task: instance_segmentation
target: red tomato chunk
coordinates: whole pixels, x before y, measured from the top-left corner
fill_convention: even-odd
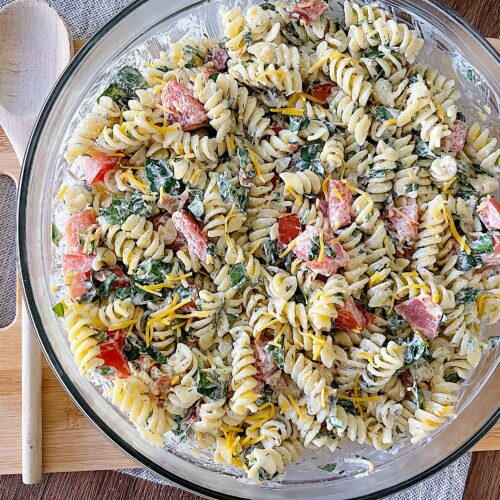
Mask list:
[[[87,184],[92,185],[103,181],[105,176],[106,172],[114,168],[117,163],[117,158],[110,156],[103,152],[96,151],[92,151],[83,156],[82,157],[83,167]]]
[[[335,321],[335,328],[345,330],[361,331],[374,322],[374,316],[359,305],[354,300],[350,295],[345,298],[344,304],[341,308],[337,309],[338,316]]]
[[[126,334],[125,330],[121,329],[122,330],[108,331],[107,336],[109,340],[98,344],[100,350],[100,354],[96,356],[104,361],[104,365],[114,369],[120,378],[125,378],[131,375],[128,365],[128,363],[123,353],[123,349],[125,341]]]
[[[199,100],[195,98],[191,90],[185,86],[174,80],[170,80],[163,89],[161,96],[162,105],[167,108],[169,114],[171,114],[173,121],[180,124],[182,129],[185,131],[196,129],[208,121],[208,117],[203,105]]]
[[[96,216],[93,209],[89,209],[74,214],[71,216],[66,225],[66,233],[67,253],[83,253],[83,247],[79,242],[81,232],[96,223]]]
[[[301,230],[301,225],[300,220],[297,214],[292,214],[279,218],[278,227],[278,237],[280,245],[286,245],[296,238],[300,234]]]
[[[420,296],[410,299],[400,304],[395,307],[396,312],[406,320],[414,330],[432,340],[436,335],[443,313],[442,308],[433,302],[430,297],[421,294]]]
[[[206,262],[207,255],[208,239],[205,233],[198,225],[195,219],[184,210],[179,210],[172,215],[172,219],[177,232],[184,236],[187,241],[188,248],[190,253],[201,260]]]
[[[328,99],[331,95],[332,90],[336,85],[330,82],[326,82],[328,83],[323,83],[315,85],[311,88],[311,94],[314,98],[318,99],[324,103],[322,104],[326,104]]]

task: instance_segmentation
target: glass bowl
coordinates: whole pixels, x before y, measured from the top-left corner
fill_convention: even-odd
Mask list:
[[[452,462],[482,437],[499,417],[500,373],[497,352],[492,350],[468,380],[456,409],[456,418],[447,423],[425,445],[406,447],[381,455],[364,450],[363,454],[375,463],[375,473],[361,479],[353,477],[359,469],[345,469],[343,476],[318,469],[318,463],[333,462],[351,449],[343,449],[332,455],[308,455],[278,480],[258,485],[237,480],[235,472],[210,463],[202,457],[194,457],[177,445],[162,450],[147,443],[122,414],[103,398],[97,388],[79,374],[71,353],[63,323],[52,313],[52,306],[58,299],[51,294],[51,281],[60,268],[60,255],[55,254],[51,242],[51,225],[56,203],[54,199],[64,179],[65,165],[62,156],[65,141],[81,115],[89,109],[113,72],[125,63],[135,63],[141,57],[156,57],[170,40],[176,40],[188,32],[191,37],[202,33],[222,37],[218,13],[219,6],[236,3],[220,0],[139,0],[128,7],[98,32],[80,51],[55,86],[40,116],[26,154],[20,187],[18,214],[18,247],[24,293],[45,355],[63,386],[82,412],[112,441],[140,464],[185,488],[206,496],[222,498],[283,498],[292,499],[313,498],[378,498],[408,487]],[[471,123],[482,106],[492,109],[488,119],[491,132],[498,133],[500,57],[478,32],[441,2],[425,0],[388,0],[380,3],[398,19],[413,23],[427,41],[419,59],[435,66],[458,83],[463,95],[461,109]],[[332,5],[335,18],[341,14],[341,5]],[[238,2],[244,6],[255,2]]]

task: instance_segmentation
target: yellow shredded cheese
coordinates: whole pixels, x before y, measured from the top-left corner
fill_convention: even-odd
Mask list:
[[[378,271],[376,271],[370,278],[368,283],[370,287],[375,286],[381,283],[384,279],[384,275]]]
[[[325,196],[326,200],[328,200],[328,190],[329,182],[331,178],[331,174],[329,174],[324,180],[322,183],[322,190]]]
[[[131,173],[125,172],[120,175],[121,180],[127,180],[136,186],[142,193],[147,194],[148,190],[147,191],[147,186],[143,183],[137,180]]]
[[[154,290],[147,290],[146,287],[137,283],[136,282],[135,286],[149,293],[153,294],[157,296],[162,297],[162,295],[161,293]]]
[[[303,413],[301,409],[298,404],[292,396],[288,396],[288,399],[291,404],[294,408],[300,420],[306,420],[306,418]]]
[[[287,247],[279,256],[279,258],[283,258],[284,257],[291,251],[292,251],[296,244],[296,240],[294,239],[289,243]]]
[[[323,232],[320,232],[319,237],[320,249],[318,257],[318,262],[321,263],[324,257],[325,253],[325,249]]]
[[[137,319],[133,319],[128,321],[127,321],[108,327],[108,331],[113,331],[126,328],[127,327],[131,325],[134,325],[137,321]]]
[[[273,112],[278,113],[289,116],[295,116],[302,117],[304,114],[304,110],[299,108],[292,108],[289,107],[285,108],[271,108],[270,111]]]
[[[299,206],[303,205],[302,204],[302,199],[290,185],[286,184],[285,187],[289,192],[295,199]]]
[[[258,177],[263,182],[265,181],[264,177],[263,177],[261,168],[257,160],[255,153],[249,148],[248,147],[249,156],[254,167]]]
[[[65,193],[69,187],[68,184],[64,184],[61,188],[57,195],[55,199],[59,201],[60,200],[62,199]]]
[[[457,177],[455,176],[448,181],[447,181],[443,187],[443,189],[442,193],[445,195],[451,194],[451,192],[449,190],[450,187],[454,184],[457,179]]]
[[[468,254],[472,253],[470,247],[467,245],[465,236],[461,236],[459,235],[455,225],[451,214],[447,207],[443,204],[442,208],[446,220],[448,224],[452,235],[459,244],[462,250]]]

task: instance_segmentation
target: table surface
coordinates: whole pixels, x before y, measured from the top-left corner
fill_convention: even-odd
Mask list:
[[[20,474],[0,477],[0,499],[9,499],[91,500],[98,498],[102,500],[149,498],[180,500],[195,500],[199,497],[186,492],[139,479],[114,471],[96,471],[89,472],[46,474],[41,483],[31,486],[22,485]],[[500,452],[474,452],[463,500],[498,500],[500,493]],[[486,37],[500,38],[500,0],[443,0],[459,13]]]

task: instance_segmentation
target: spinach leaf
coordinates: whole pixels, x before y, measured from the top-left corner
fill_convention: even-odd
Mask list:
[[[201,66],[208,61],[198,50],[193,47],[189,45],[185,45],[182,50],[182,56],[185,61],[184,67],[188,68],[192,68]]]
[[[182,286],[178,286],[174,291],[179,297],[179,302],[184,300],[188,298],[191,299],[193,298],[193,292],[195,291],[195,287],[193,286],[184,287]]]
[[[131,298],[133,296],[133,292],[132,287],[121,287],[116,289],[115,293],[117,298],[123,300],[127,298]]]
[[[444,379],[446,382],[455,383],[459,383],[463,381],[463,379],[455,372],[450,372],[449,374],[445,375]]]
[[[307,128],[308,127],[310,123],[310,119],[306,117],[290,116],[290,120],[289,129],[292,132],[297,132]]]
[[[204,198],[204,194],[203,190],[197,189],[193,189],[189,191],[191,200],[188,206],[188,209],[197,220],[203,220],[204,210],[203,200]]]
[[[279,345],[280,343],[280,347],[267,343],[266,349],[270,356],[273,361],[275,362],[279,369],[283,369],[284,365],[284,338],[283,335],[278,342]]]
[[[325,243],[324,245],[325,249],[325,255],[330,256],[328,257],[334,258],[338,255],[337,254],[329,245]]]
[[[237,148],[237,156],[239,160],[241,169],[245,175],[245,177],[249,179],[255,177],[256,173],[247,148]]]
[[[197,380],[196,381],[197,392],[213,400],[219,400],[223,398],[227,391],[227,382],[221,381],[219,375],[213,370],[205,370],[198,368]]]
[[[56,225],[53,223],[52,222],[51,231],[51,237],[52,245],[53,243],[56,247],[58,245],[59,237],[59,232]]]
[[[339,398],[338,400],[335,396],[330,397],[331,406],[335,404],[342,407],[346,412],[356,416],[358,413],[353,401]]]
[[[316,235],[309,241],[308,248],[308,259],[309,261],[313,261],[315,259],[319,256],[320,248],[319,237],[320,236]]]
[[[133,273],[134,281],[142,285],[149,285],[162,283],[166,275],[171,269],[171,265],[152,258],[149,258],[134,268]]]
[[[406,346],[404,353],[404,361],[405,363],[401,371],[403,371],[413,364],[426,354],[427,346],[424,340],[417,334],[415,334],[411,341],[404,341],[400,344]]]
[[[429,145],[419,137],[418,136],[414,136],[415,142],[416,144],[414,149],[414,153],[421,157],[429,159],[435,159],[439,158],[439,156],[433,153],[429,147]]]
[[[483,264],[483,262],[479,255],[474,255],[471,251],[471,254],[467,254],[465,251],[461,250],[458,253],[457,263],[456,265],[459,270],[466,271],[477,268],[481,267]]]
[[[64,303],[62,302],[58,302],[60,303],[55,304],[52,309],[54,313],[55,313],[57,317],[64,317],[65,313]]]
[[[381,122],[384,122],[393,118],[395,118],[393,116],[387,107],[379,105],[380,106],[376,106],[375,111],[375,119]]]
[[[268,239],[264,242],[263,246],[263,250],[266,257],[266,260],[268,264],[273,265],[275,264],[278,257],[277,242],[277,240],[274,240]]]
[[[248,188],[238,185],[236,187],[228,176],[227,172],[223,172],[217,179],[217,184],[220,193],[223,199],[227,203],[233,203],[238,209],[242,211],[246,211],[248,206]]]
[[[217,254],[217,250],[215,245],[216,244],[210,243],[207,248],[207,254],[211,256],[211,257],[215,257],[219,254]]]
[[[322,466],[318,466],[318,468],[324,470],[328,472],[333,472],[336,468],[336,464],[334,463],[330,463]]]
[[[290,164],[290,168],[295,168],[301,171],[310,170],[324,177],[324,169],[318,156],[318,154],[323,147],[323,143],[314,143],[306,146],[302,146],[299,153],[294,155]]]
[[[302,41],[299,35],[293,22],[290,22],[284,27],[282,32],[286,39],[294,45],[302,45]]]
[[[415,380],[412,387],[407,390],[412,393],[416,406],[416,410],[422,408],[425,398],[423,391],[420,388]]]
[[[218,77],[221,74],[218,72],[213,72],[215,73],[210,73],[208,76],[209,79],[215,81],[216,81]]]
[[[419,186],[418,183],[411,183],[405,185],[405,193],[409,193],[412,192],[417,191]]]
[[[377,47],[369,47],[363,51],[363,57],[367,58],[371,58],[382,57],[383,55],[383,53],[379,51]]]
[[[168,360],[167,356],[163,355],[157,348],[152,345],[147,346],[144,341],[137,339],[133,337],[127,337],[123,350],[123,352],[128,361],[132,361],[136,360],[141,354],[146,354],[150,356],[153,360],[160,364],[165,364]]]
[[[151,191],[154,192],[159,193],[161,187],[167,193],[173,195],[180,195],[180,185],[179,180],[175,179],[173,171],[168,161],[166,160],[157,160],[147,159],[145,170]]]
[[[146,81],[137,69],[131,66],[124,66],[114,76],[110,84],[100,96],[110,96],[119,106],[123,106],[127,105],[128,101],[136,97],[136,90],[147,88],[147,82]]]
[[[478,295],[482,293],[482,290],[470,287],[465,287],[455,294],[455,298],[457,305],[461,304],[470,303],[475,301]]]
[[[113,196],[110,207],[100,209],[100,215],[106,224],[123,224],[130,215],[134,214],[147,217],[150,217],[153,209],[153,206],[151,202],[145,200],[139,192],[134,191],[129,198],[120,199]]]
[[[292,297],[291,301],[297,304],[300,304],[307,305],[307,301],[305,296],[299,287],[297,289],[293,296]]]
[[[395,313],[393,313],[388,319],[389,324],[389,328],[391,332],[393,335],[397,335],[399,330],[406,324],[406,321]]]
[[[260,7],[264,10],[269,10],[274,11],[276,10],[274,4],[267,2],[263,2],[265,3],[260,4]]]
[[[230,272],[231,287],[241,288],[246,282],[248,277],[244,263],[237,263],[232,266]]]
[[[94,274],[92,273],[89,279],[84,282],[86,287],[88,291],[80,297],[79,302],[82,303],[88,303],[92,302],[96,300],[101,300],[105,299],[109,296],[111,289],[112,285],[117,278],[114,273],[110,273],[108,277],[101,283],[96,283],[94,280]]]
[[[468,236],[468,244],[471,249],[473,253],[477,254],[492,253],[494,248],[494,242],[492,237],[490,233],[484,233],[479,236],[473,241]]]
[[[182,442],[186,440],[192,424],[190,423],[186,423],[185,420],[186,415],[190,412],[188,411],[182,415],[175,415],[171,417],[177,425],[177,428],[172,429],[172,433],[179,438],[178,442]]]

